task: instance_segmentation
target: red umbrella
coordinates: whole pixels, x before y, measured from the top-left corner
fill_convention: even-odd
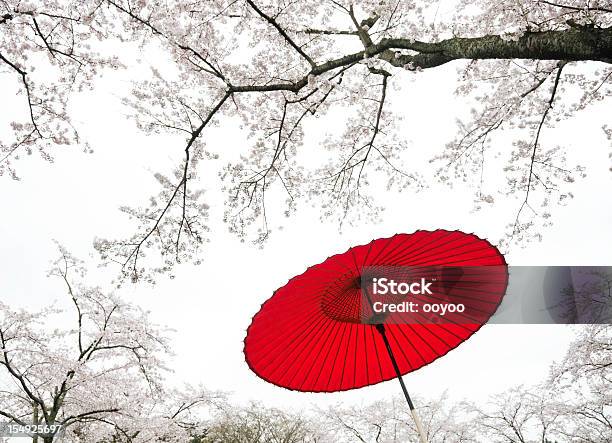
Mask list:
[[[494,246],[474,235],[455,231],[435,230],[396,235],[351,248],[344,253],[332,256],[293,278],[264,303],[247,330],[244,350],[247,363],[256,374],[270,383],[293,390],[312,392],[328,392],[348,390],[374,384],[397,377],[417,425],[422,441],[426,441],[401,375],[411,372],[432,362],[460,344],[477,331],[497,309],[505,293],[508,277],[505,259]],[[399,305],[408,311],[412,301],[414,311],[397,313]],[[453,312],[448,312],[450,305],[454,305]]]

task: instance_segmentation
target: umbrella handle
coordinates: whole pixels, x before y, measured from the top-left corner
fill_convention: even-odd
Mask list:
[[[376,325],[376,329],[381,335],[400,384],[405,398],[407,402],[419,436],[420,443],[428,443],[428,442],[419,417],[405,385],[398,365],[387,337],[384,324],[380,323]]]
[[[422,425],[421,421],[415,409],[411,409],[411,414],[416,426],[419,437],[420,443],[428,443]]]

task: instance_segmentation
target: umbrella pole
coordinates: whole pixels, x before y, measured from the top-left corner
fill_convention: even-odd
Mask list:
[[[387,337],[384,324],[377,324],[376,328],[381,335],[395,371],[411,413],[413,419],[419,436],[420,443],[428,443],[419,417],[405,385],[400,370]]]

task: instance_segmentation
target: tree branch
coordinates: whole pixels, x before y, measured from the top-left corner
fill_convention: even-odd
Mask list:
[[[252,0],[247,0],[247,2],[255,12],[274,27],[279,33],[287,42],[291,46],[295,49],[298,54],[304,58],[313,68],[316,64],[288,35],[282,27],[277,23],[275,19],[267,15],[262,11],[258,8]]]
[[[549,100],[538,125],[532,151],[528,176],[525,194],[525,197],[517,213],[510,238],[511,240],[517,232],[517,227],[519,223],[520,216],[525,206],[529,206],[529,197],[534,176],[537,180],[539,178],[534,173],[534,166],[536,162],[536,156],[542,128],[550,110],[552,109],[563,69],[567,62],[563,61],[558,63],[558,68]]]
[[[380,58],[396,66],[404,66],[411,63],[417,68],[429,68],[439,66],[453,60],[466,59],[526,59],[580,61],[588,60],[612,63],[612,28],[594,29],[578,28],[559,31],[527,32],[513,40],[498,35],[470,38],[462,38],[458,37],[430,43],[403,39],[384,39],[369,50],[381,54]],[[401,55],[397,57],[389,49],[403,49],[417,51],[417,55]]]
[[[540,3],[546,4],[552,6],[575,11],[596,11],[603,12],[612,13],[612,9],[603,7],[594,7],[585,5],[584,7],[579,7],[568,5],[561,4],[545,0],[539,0],[539,4]]]
[[[2,349],[3,359],[0,363],[2,365],[7,369],[9,373],[19,384],[27,396],[41,407],[44,417],[49,418],[46,410],[46,406],[43,400],[37,395],[33,391],[28,385],[24,376],[18,372],[16,368],[13,367],[9,359],[6,343],[6,339],[4,335],[4,331],[0,328],[0,344]]]
[[[11,420],[21,425],[26,425],[26,422],[23,421],[11,414],[2,410],[0,410],[0,415],[10,419]]]
[[[176,245],[178,252],[178,246],[183,224],[186,220],[186,201],[188,174],[188,170],[190,158],[190,149],[208,124],[221,108],[227,99],[231,96],[232,92],[228,90],[208,114],[206,118],[192,133],[184,149],[185,155],[182,178],[176,186],[173,192],[162,211],[156,219],[154,224],[142,237],[135,246],[131,253],[127,257],[123,264],[124,268],[132,259],[132,273],[135,279],[138,279],[138,274],[137,263],[142,246],[147,239],[154,233],[162,221],[165,215],[175,200],[180,190],[183,192],[183,201],[181,225],[177,234]]]

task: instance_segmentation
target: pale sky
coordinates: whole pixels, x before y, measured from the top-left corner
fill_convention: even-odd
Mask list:
[[[265,248],[258,249],[231,236],[221,222],[223,208],[216,172],[224,160],[203,165],[211,208],[211,242],[205,247],[202,266],[180,265],[173,280],[162,278],[156,287],[127,285],[120,293],[150,310],[155,321],[174,328],[175,357],[171,362],[174,383],[202,384],[210,389],[234,391],[236,401],[261,400],[267,405],[289,408],[324,406],[331,403],[370,401],[401,393],[395,380],[356,391],[333,394],[306,394],[289,391],[266,383],[249,370],[243,358],[242,344],[247,326],[261,304],[290,278],[335,253],[377,238],[420,229],[460,229],[496,241],[518,207],[518,200],[500,198],[493,209],[471,213],[472,196],[460,187],[453,191],[438,186],[419,194],[377,191],[378,199],[387,209],[380,224],[362,223],[339,232],[337,224],[319,221],[317,212],[305,208],[289,219],[284,229],[273,234]],[[179,136],[144,136],[126,116],[119,97],[127,93],[134,70],[106,75],[93,91],[80,94],[71,107],[77,126],[96,152],[84,155],[77,146],[60,151],[52,166],[32,157],[18,165],[22,180],[18,182],[1,177],[0,197],[2,205],[0,264],[4,270],[0,290],[2,301],[26,308],[39,307],[54,300],[65,300],[61,285],[45,277],[49,262],[57,256],[51,239],[56,239],[84,259],[92,253],[93,237],[128,234],[133,226],[116,208],[126,203],[144,204],[156,190],[151,172],[167,172],[180,161],[184,140]],[[601,105],[563,123],[555,130],[544,130],[547,143],[563,143],[572,158],[579,158],[589,175],[573,186],[575,200],[553,212],[554,226],[544,231],[542,242],[513,248],[507,256],[510,265],[612,265],[612,217],[609,145],[601,129],[605,114]],[[448,355],[404,379],[412,395],[432,397],[447,389],[452,399],[484,400],[489,394],[517,385],[542,382],[552,361],[561,358],[573,333],[566,326],[489,325]],[[395,109],[406,117],[405,137],[414,158],[438,151],[453,137],[455,119],[466,106],[454,93],[455,64],[418,74],[399,76],[403,88],[393,97]],[[231,121],[208,133],[209,144],[224,152],[245,149],[245,136]],[[0,121],[4,125],[23,105],[10,88],[0,90]],[[93,279],[102,279],[107,275],[92,268]],[[319,136],[316,125],[311,126],[312,144]],[[282,219],[278,212],[272,226]]]

